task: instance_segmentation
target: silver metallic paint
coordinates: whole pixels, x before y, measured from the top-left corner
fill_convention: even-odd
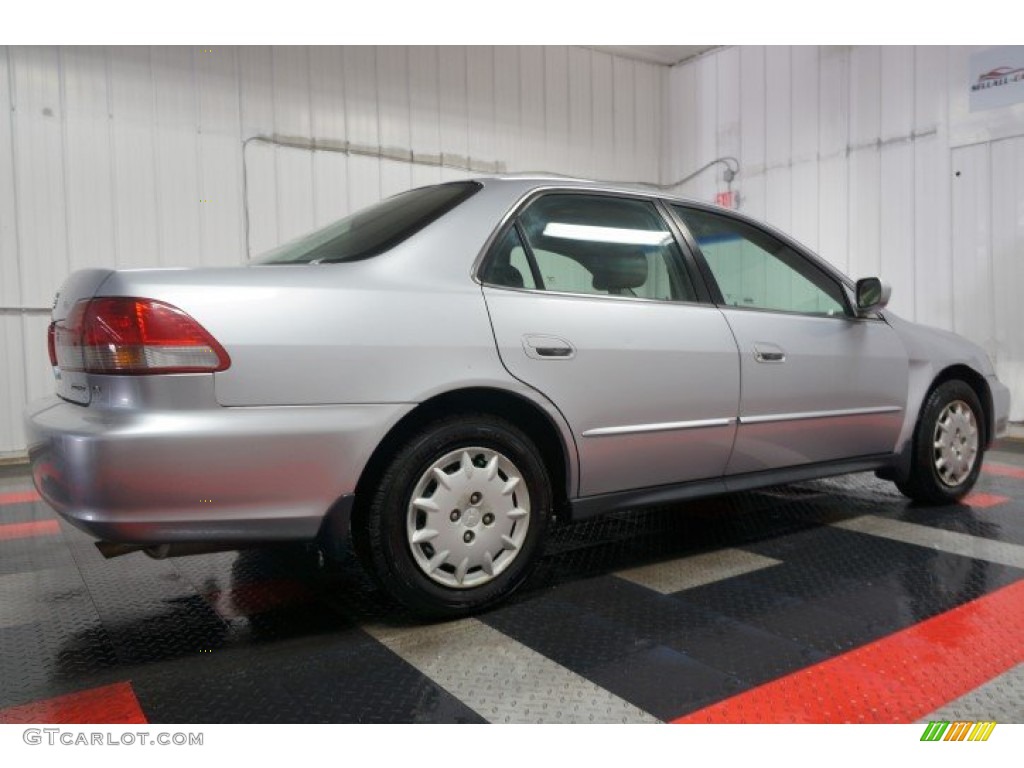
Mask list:
[[[739,427],[727,474],[735,474],[895,451],[902,420],[901,412],[906,406],[906,353],[895,332],[882,321],[781,313],[728,307],[722,309],[740,348],[742,399]],[[768,342],[786,351],[785,362],[766,364],[756,358],[755,347]],[[839,412],[843,415],[807,420],[781,420],[772,416],[817,412]]]
[[[176,407],[148,408],[82,406],[51,397],[32,404],[26,414],[31,427],[30,453],[35,484],[49,504],[72,523],[105,540],[144,543],[210,540],[244,542],[265,539],[310,539],[316,536],[325,513],[341,494],[351,491],[382,434],[412,408],[412,404],[361,404],[303,407],[225,408],[213,403],[213,383],[210,375],[162,378],[205,395],[206,407],[198,407],[190,395]]]
[[[733,418],[739,406],[738,359],[734,340],[721,311],[709,305],[544,293],[484,287],[500,356],[511,374],[548,396],[565,416],[577,435],[624,424],[655,424]],[[689,430],[632,431],[579,442],[582,496],[698,479],[723,474],[732,446],[735,427],[710,426]],[[534,358],[524,352],[522,337],[534,334],[557,336],[570,342],[576,349],[575,357],[566,363]]]
[[[88,405],[51,397],[27,407],[26,420],[36,483],[44,497],[65,517],[104,539],[146,542],[312,538],[333,501],[352,492],[372,451],[401,418],[432,397],[469,387],[498,390],[531,402],[557,428],[566,456],[567,491],[570,499],[695,480],[735,485],[723,472],[738,473],[736,488],[771,481],[773,472],[748,474],[774,465],[779,477],[812,474],[802,464],[865,455],[864,468],[906,449],[926,393],[936,376],[951,365],[965,365],[986,379],[990,388],[995,432],[1006,426],[1009,398],[982,349],[957,336],[908,323],[886,310],[871,320],[814,318],[692,304],[482,288],[474,275],[496,230],[526,198],[545,189],[591,190],[657,199],[647,190],[568,179],[516,178],[483,181],[483,190],[385,255],[349,264],[196,269],[82,270],[63,285],[52,317],[62,319],[76,300],[96,295],[148,297],[166,301],[191,314],[228,349],[233,364],[224,373],[147,377],[62,374],[58,392]],[[573,345],[574,356],[542,359],[524,336],[554,336]],[[753,343],[773,343],[786,351],[785,363],[759,364],[751,353]],[[805,250],[794,246],[842,283],[851,296],[853,281]],[[792,239],[758,222],[752,222],[792,245]],[[821,418],[778,419],[818,411]]]
[[[955,366],[964,366],[985,378],[991,394],[993,410],[992,423],[988,425],[986,444],[1004,431],[1008,425],[1010,392],[997,378],[990,359],[981,347],[951,332],[908,322],[887,309],[883,314],[887,323],[893,328],[906,350],[908,361],[907,400],[908,406],[896,444],[901,448],[908,444],[912,437],[920,409],[932,384],[941,373]]]

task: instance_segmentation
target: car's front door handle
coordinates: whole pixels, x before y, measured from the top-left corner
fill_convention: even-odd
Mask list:
[[[548,360],[565,360],[572,359],[575,355],[575,349],[572,344],[563,338],[546,335],[528,334],[523,337],[523,346],[525,352],[530,358]]]
[[[783,349],[773,344],[761,342],[754,344],[754,356],[756,361],[762,363],[784,363],[786,359],[786,355]]]

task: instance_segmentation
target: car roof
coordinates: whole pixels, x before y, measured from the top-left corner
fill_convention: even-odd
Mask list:
[[[789,235],[763,221],[731,208],[726,208],[711,202],[677,195],[658,184],[641,182],[611,182],[547,173],[519,173],[466,179],[479,183],[486,189],[509,199],[520,199],[537,190],[584,190],[617,194],[641,195],[688,206],[723,213],[769,231],[787,241],[793,240]]]
[[[492,189],[499,188],[508,195],[522,197],[535,190],[548,189],[582,189],[598,192],[620,193],[649,196],[670,202],[716,211],[720,211],[765,228],[776,230],[761,220],[754,218],[734,209],[723,207],[711,202],[676,194],[666,187],[652,182],[637,181],[633,182],[607,181],[590,179],[550,173],[513,173],[469,179]]]
[[[560,188],[577,188],[597,191],[620,192],[649,195],[667,199],[676,199],[687,202],[699,202],[680,198],[656,184],[639,181],[631,182],[606,181],[548,173],[514,173],[472,179],[486,186],[514,187],[517,191],[528,192],[534,189],[555,187]]]

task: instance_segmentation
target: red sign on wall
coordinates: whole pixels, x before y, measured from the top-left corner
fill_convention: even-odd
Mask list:
[[[730,189],[729,191],[717,193],[715,197],[715,203],[720,206],[731,209],[735,208],[735,193]]]

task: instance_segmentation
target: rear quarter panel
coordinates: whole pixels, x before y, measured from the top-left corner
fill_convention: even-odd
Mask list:
[[[176,305],[194,317],[224,346],[231,358],[230,368],[215,375],[217,403],[230,406],[307,405],[350,403],[418,402],[457,386],[487,386],[511,382],[498,357],[481,289],[470,274],[474,260],[514,197],[483,189],[446,216],[385,254],[352,263],[257,266],[224,269],[123,271],[112,274],[103,287],[103,294],[152,297]]]
[[[414,286],[392,274],[389,256],[352,264],[255,267],[231,270],[205,270],[185,284],[168,272],[118,273],[105,287],[107,293],[155,297],[174,304],[196,318],[226,349],[232,361],[228,370],[215,374],[217,403],[230,406],[343,404],[348,403],[416,402],[456,382],[484,383],[507,379],[498,359],[480,289],[467,278],[463,286],[424,279]]]

